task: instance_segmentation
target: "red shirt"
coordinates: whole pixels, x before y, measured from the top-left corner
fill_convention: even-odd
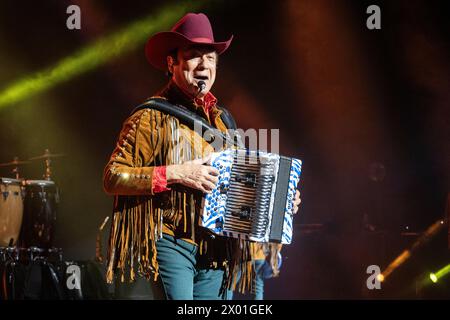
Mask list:
[[[217,100],[215,96],[210,92],[209,92],[202,98],[204,99],[196,98],[194,100],[195,104],[202,106],[205,112],[205,114],[207,114],[209,118],[211,117],[211,113],[210,113],[213,107],[217,102]]]

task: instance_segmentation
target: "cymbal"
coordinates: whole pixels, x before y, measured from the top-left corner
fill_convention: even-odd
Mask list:
[[[45,153],[45,154],[38,156],[33,157],[28,160],[32,160],[47,159],[51,158],[62,157],[66,155],[64,154],[59,154]]]
[[[6,163],[0,163],[0,167],[11,166],[16,166],[30,163],[30,161],[23,161],[16,160]]]

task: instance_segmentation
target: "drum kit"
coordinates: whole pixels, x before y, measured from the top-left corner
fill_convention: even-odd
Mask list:
[[[0,167],[12,167],[12,172],[15,178],[0,177],[0,190],[2,196],[0,200],[0,247],[9,247],[13,246],[28,247],[37,247],[47,249],[52,248],[55,229],[57,206],[59,199],[59,190],[55,183],[51,178],[51,159],[64,156],[63,154],[53,154],[46,148],[44,154],[31,158],[27,161],[21,161],[16,158],[12,161],[7,163],[0,163]],[[42,180],[33,180],[20,178],[19,167],[37,160],[44,160],[46,169]]]
[[[14,278],[20,268],[32,262],[39,261],[45,265],[52,261],[62,261],[62,250],[53,246],[57,209],[59,201],[59,189],[52,179],[51,160],[65,155],[61,154],[53,154],[47,148],[43,154],[22,162],[16,157],[13,161],[6,163],[0,163],[0,167],[10,167],[14,178],[0,177],[0,271],[2,275],[2,287],[1,298],[8,299],[20,296],[13,289],[13,283],[17,287],[18,280]],[[42,180],[25,179],[20,177],[20,167],[42,159],[45,163],[45,172]]]

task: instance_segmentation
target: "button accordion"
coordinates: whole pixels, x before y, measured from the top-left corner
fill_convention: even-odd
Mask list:
[[[293,224],[293,204],[298,182],[300,178],[302,164],[301,160],[282,156],[271,153],[241,149],[228,149],[221,152],[213,153],[211,159],[211,165],[219,170],[219,178],[215,189],[204,197],[203,209],[200,219],[200,225],[218,235],[244,239],[259,242],[274,242],[286,244],[290,244],[292,240]]]

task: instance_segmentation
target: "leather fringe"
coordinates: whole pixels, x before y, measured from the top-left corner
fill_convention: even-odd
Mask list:
[[[115,200],[116,206],[113,215],[113,219],[110,232],[108,258],[106,278],[108,283],[112,283],[114,279],[114,274],[118,271],[122,283],[127,279],[131,282],[136,279],[136,270],[145,278],[150,279],[153,273],[155,281],[158,275],[158,264],[156,258],[156,241],[162,236],[162,216],[160,207],[154,210],[153,199],[146,197],[132,197],[116,196]],[[137,260],[137,266],[134,264]]]
[[[223,282],[221,292],[226,289],[234,291],[238,290],[241,293],[251,292],[253,288],[253,280],[255,276],[253,265],[253,256],[250,242],[239,239],[228,239],[226,246],[227,253],[230,258],[230,260],[224,265],[226,273],[225,281]]]

